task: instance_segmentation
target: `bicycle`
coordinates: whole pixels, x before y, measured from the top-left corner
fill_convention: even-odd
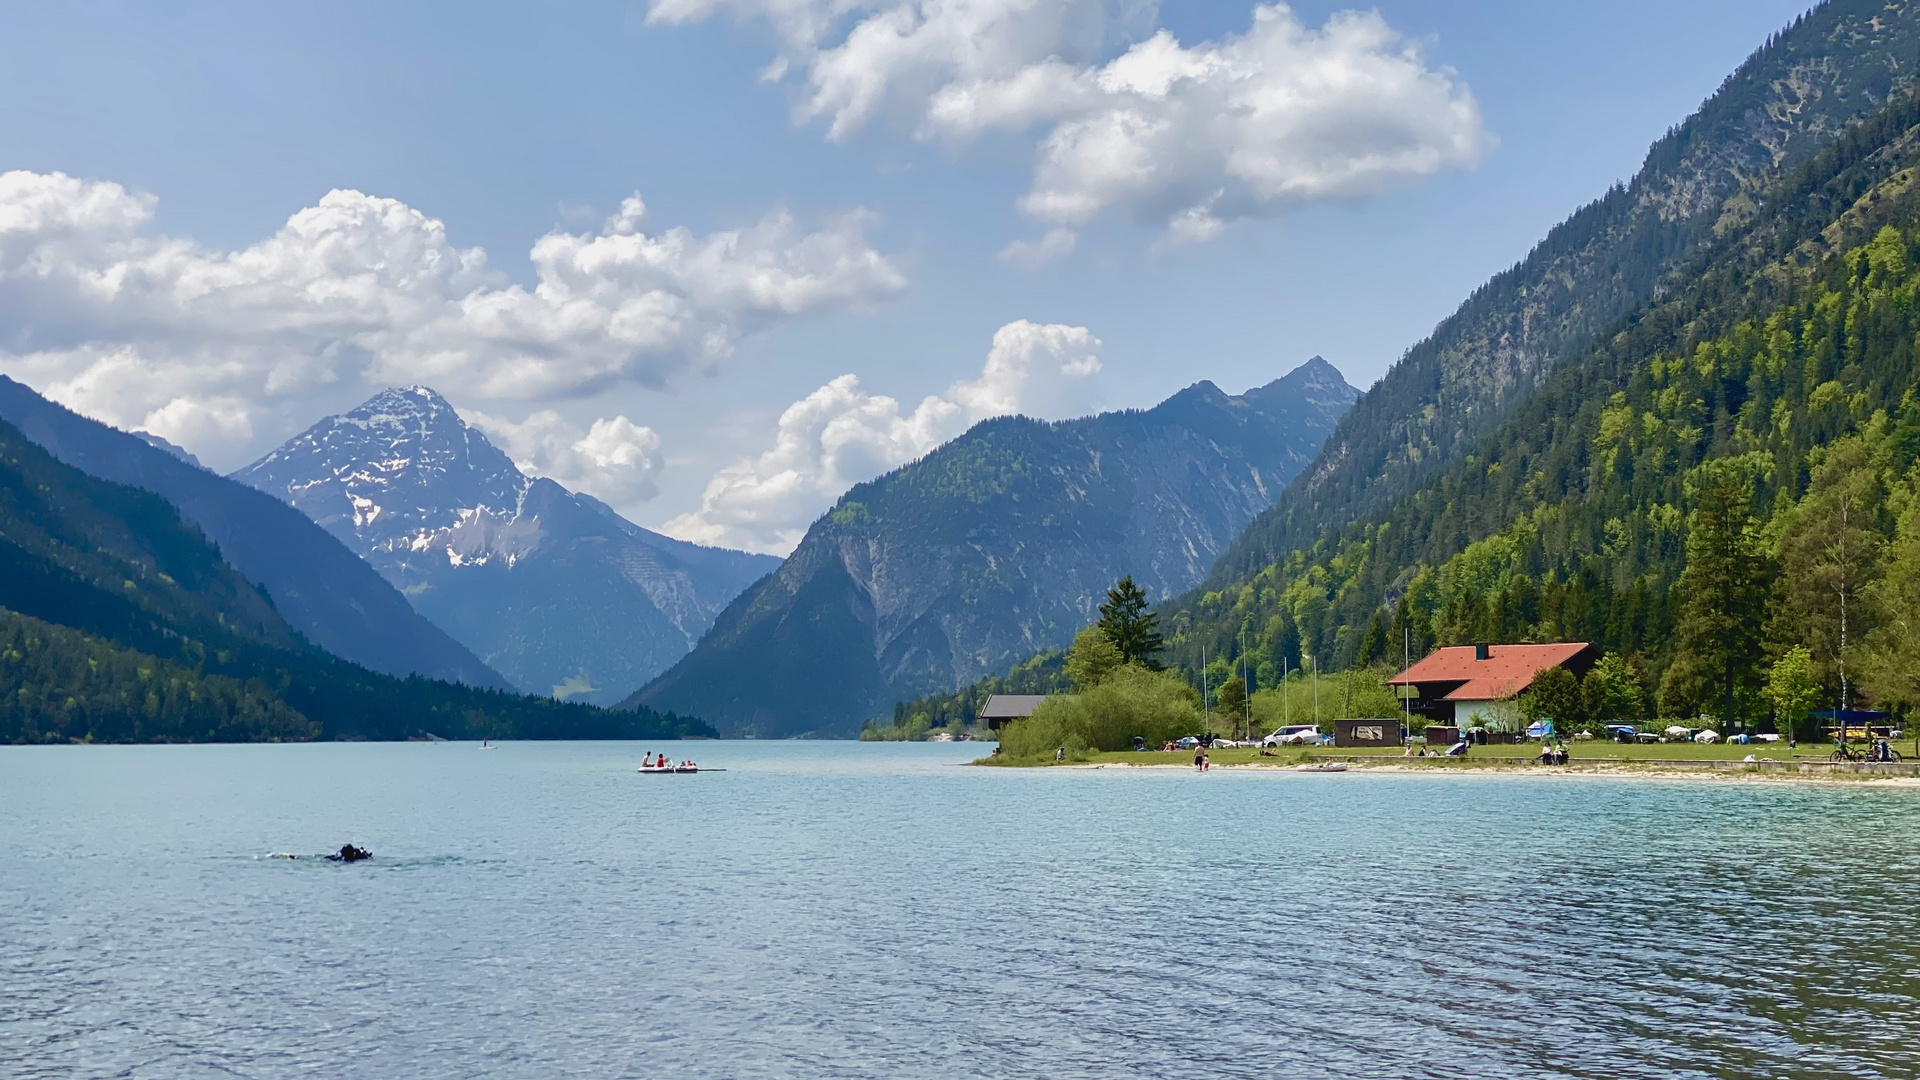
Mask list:
[[[1829,755],[1834,762],[1879,762],[1883,763],[1900,762],[1904,756],[1890,745],[1879,747],[1870,747],[1865,750],[1856,750],[1847,744],[1843,744]]]

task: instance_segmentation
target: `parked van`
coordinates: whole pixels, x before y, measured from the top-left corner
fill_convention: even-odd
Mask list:
[[[1322,741],[1322,736],[1315,724],[1283,726],[1262,740],[1262,745],[1269,748],[1285,745],[1302,745],[1317,744]]]

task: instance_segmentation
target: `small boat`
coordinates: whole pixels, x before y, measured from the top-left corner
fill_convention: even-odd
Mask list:
[[[1328,773],[1349,771],[1349,765],[1341,762],[1323,762],[1312,764],[1301,764],[1294,767],[1294,771],[1320,773]]]
[[[499,748],[497,744],[490,744],[488,739],[483,738],[483,741],[479,749],[488,750]]]
[[[703,771],[693,762],[689,760],[675,764],[668,761],[662,753],[657,759],[650,753],[643,758],[643,763],[635,770],[642,774],[664,774],[697,773]],[[707,769],[708,772],[726,771],[721,769]]]

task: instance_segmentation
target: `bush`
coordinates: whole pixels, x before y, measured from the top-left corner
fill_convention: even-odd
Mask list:
[[[1001,731],[1001,754],[1017,759],[1051,757],[1060,747],[1077,754],[1088,750],[1131,750],[1135,736],[1154,746],[1201,730],[1202,718],[1198,694],[1173,672],[1151,672],[1138,665],[1130,664],[1120,667],[1095,688],[1073,697],[1049,697],[1030,718],[1013,722]]]

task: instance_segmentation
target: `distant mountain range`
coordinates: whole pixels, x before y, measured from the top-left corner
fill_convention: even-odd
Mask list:
[[[529,478],[436,392],[419,386],[382,392],[346,414],[328,417],[232,476],[293,505],[358,553],[410,599],[416,610],[476,653],[521,691],[592,703],[617,702],[687,653],[730,599],[781,564],[779,559],[681,542],[640,528],[591,497],[569,491],[551,480]]]
[[[785,565],[731,603],[696,649],[627,703],[696,713],[728,734],[848,736],[899,698],[958,688],[1040,649],[1063,645],[1092,618],[1095,601],[1125,573],[1158,599],[1198,583],[1217,555],[1310,459],[1359,393],[1318,356],[1281,379],[1236,397],[1200,382],[1150,410],[1117,412],[1052,424],[1016,416],[985,421],[920,460],[851,490],[812,527]]]
[[[314,646],[282,618],[270,596],[223,559],[220,550],[168,500],[148,490],[101,480],[60,462],[11,424],[0,420],[0,742],[258,741],[426,738],[669,738],[712,731],[696,721],[644,712],[615,712],[417,678],[397,679],[339,659]],[[273,510],[286,509],[255,492],[246,493]]]
[[[415,674],[488,688],[511,689],[506,680],[417,612],[397,590],[343,544],[300,513],[258,491],[189,463],[191,455],[151,435],[126,433],[81,416],[43,398],[27,386],[0,375],[0,416],[57,459],[96,478],[145,489],[162,497],[218,547],[225,560],[268,594],[278,615],[312,643],[371,670],[401,676]]]

